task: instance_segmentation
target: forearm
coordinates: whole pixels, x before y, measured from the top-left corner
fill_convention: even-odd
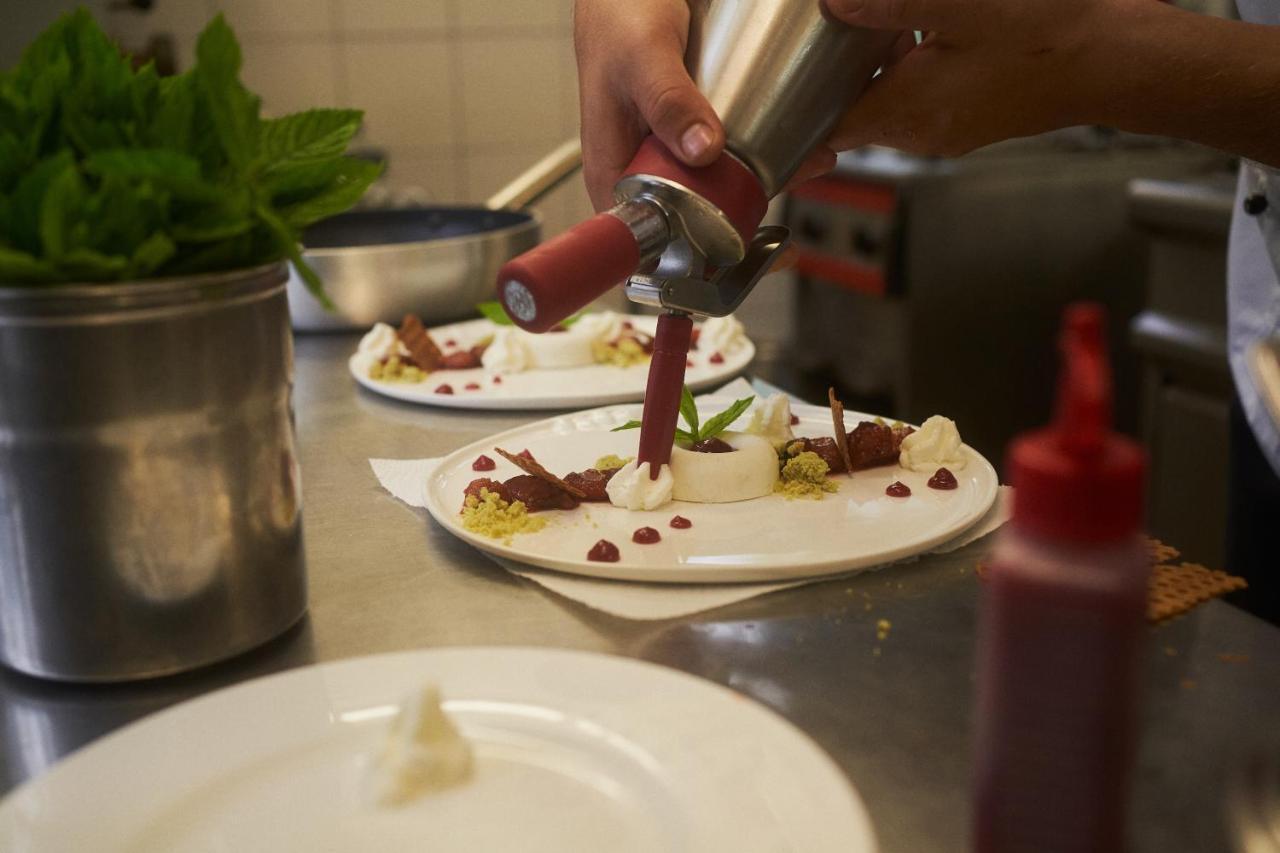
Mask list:
[[[1084,122],[1109,125],[1128,131],[1180,137],[1280,168],[1280,28],[1248,24],[1198,15],[1161,4],[1146,2],[1134,5],[1098,43],[1084,91],[1088,101],[1080,107]]]

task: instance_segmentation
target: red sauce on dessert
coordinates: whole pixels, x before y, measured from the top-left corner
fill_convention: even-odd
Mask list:
[[[443,384],[434,389],[434,393],[441,394],[450,395],[454,393],[454,390],[450,384]]]
[[[887,496],[898,498],[905,498],[911,496],[911,489],[907,486],[899,481],[897,481],[888,486],[885,491]]]
[[[479,383],[471,382],[473,383],[469,383],[465,386],[465,390],[470,391],[477,391],[482,389]]]
[[[597,542],[588,552],[587,557],[588,561],[603,562],[618,562],[620,559],[620,552],[616,545],[606,540],[602,539]]]
[[[706,453],[722,453],[733,452],[736,450],[730,444],[718,438],[713,437],[701,440],[691,445],[691,449],[695,452]]]
[[[947,468],[943,467],[938,469],[934,475],[928,480],[927,485],[931,488],[939,490],[953,490],[958,487],[958,483],[954,475]]]
[[[709,362],[713,364],[722,364],[725,360],[723,355],[719,352],[715,352],[709,357]]]
[[[495,461],[491,458],[482,454],[472,463],[472,469],[476,471],[490,471],[495,469],[496,465]]]
[[[688,529],[692,527],[692,522],[688,519],[678,515],[672,518],[670,522],[670,527],[677,529]]]
[[[643,527],[636,530],[633,534],[632,541],[639,544],[654,544],[660,541],[661,537],[658,531],[651,527]]]

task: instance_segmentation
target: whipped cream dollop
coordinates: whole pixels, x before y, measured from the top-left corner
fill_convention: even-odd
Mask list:
[[[702,324],[698,342],[698,350],[710,353],[727,353],[737,347],[745,338],[745,331],[742,323],[732,315],[722,317],[710,317]]]
[[[369,769],[367,780],[367,795],[374,804],[381,806],[399,806],[427,793],[460,784],[470,777],[473,765],[473,755],[471,747],[444,712],[438,687],[428,685],[403,703]]]
[[[525,337],[532,337],[527,333],[514,327],[500,327],[495,333],[492,341],[482,354],[481,361],[484,368],[496,372],[521,372],[531,365],[531,356]]]
[[[927,419],[920,429],[905,437],[901,444],[899,463],[902,467],[915,471],[933,473],[938,467],[945,467],[954,471],[965,467],[966,461],[962,448],[962,441],[955,422],[943,416],[936,415]]]
[[[796,439],[791,425],[792,417],[789,399],[785,394],[773,394],[755,407],[745,432],[765,438],[777,449]]]
[[[656,479],[651,478],[650,463],[637,464],[637,460],[633,460],[622,467],[609,481],[606,491],[611,503],[615,506],[635,511],[656,509],[671,500],[673,491],[674,481],[670,466],[666,465],[662,466]]]
[[[618,313],[611,311],[604,311],[585,314],[571,326],[568,333],[582,335],[588,338],[593,342],[604,343],[612,342],[622,334],[623,328],[623,319]]]
[[[376,361],[380,361],[393,355],[408,356],[408,350],[399,340],[396,330],[391,326],[385,323],[378,322],[362,338],[358,346],[357,352],[361,355]]]

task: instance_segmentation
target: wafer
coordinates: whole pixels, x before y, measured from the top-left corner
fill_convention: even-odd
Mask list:
[[[1210,570],[1200,564],[1182,563],[1176,566],[1169,564],[1155,566],[1149,584],[1147,619],[1152,622],[1161,622],[1189,611],[1203,602],[1230,592],[1246,588],[1248,583],[1242,578],[1217,570]]]
[[[442,352],[429,335],[419,318],[411,314],[406,314],[397,332],[397,336],[407,349],[414,364],[421,369],[429,372],[439,369],[444,357]]]
[[[528,456],[513,454],[501,448],[494,447],[496,452],[528,474],[537,477],[580,500],[587,499],[587,493],[581,489],[571,485],[547,470],[530,455]]]
[[[837,398],[834,387],[829,387],[828,394],[833,426],[835,432],[834,439],[846,473],[852,477],[853,467],[848,446],[848,438],[845,428],[843,404]]]

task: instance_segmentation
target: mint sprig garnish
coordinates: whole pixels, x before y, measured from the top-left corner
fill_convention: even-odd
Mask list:
[[[198,38],[195,67],[183,74],[161,78],[150,63],[135,71],[85,9],[60,18],[28,47],[16,68],[0,74],[0,283],[33,285],[62,282],[130,280],[244,268],[289,257],[315,297],[328,306],[319,278],[301,257],[300,238],[303,228],[351,207],[382,171],[381,165],[343,155],[363,118],[358,110],[319,109],[272,119],[260,117],[260,100],[239,81],[243,56],[233,31],[219,15]]]
[[[680,405],[680,414],[689,429],[676,428],[675,439],[683,443],[695,444],[701,441],[719,436],[749,409],[754,401],[754,396],[737,400],[726,409],[708,419],[705,423],[700,425],[696,405],[688,386],[683,386]],[[611,430],[615,432],[640,428],[643,422],[639,420],[632,420]]]

